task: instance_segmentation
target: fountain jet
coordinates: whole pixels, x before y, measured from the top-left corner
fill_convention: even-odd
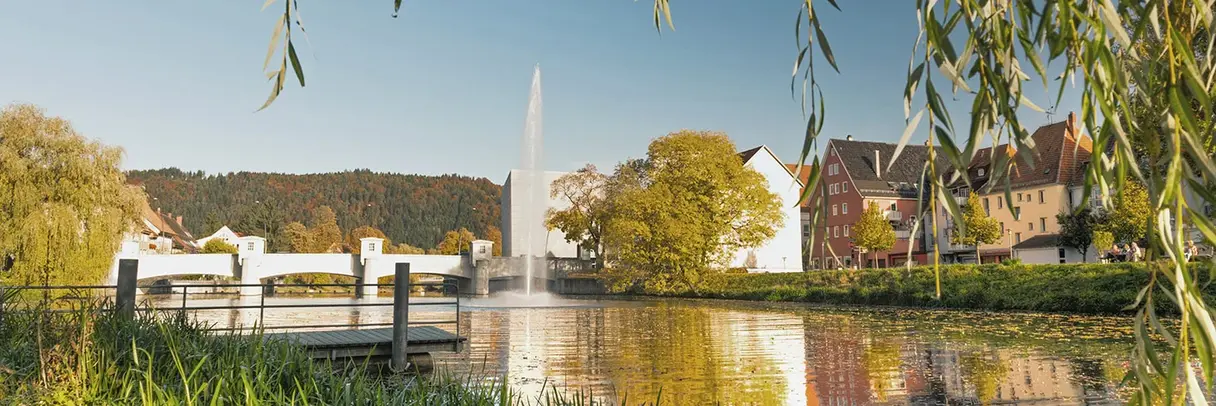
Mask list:
[[[544,209],[547,205],[547,196],[548,189],[544,183],[544,173],[542,165],[543,154],[542,150],[543,138],[542,115],[541,75],[538,63],[534,70],[522,143],[522,158],[521,167],[527,175],[523,225],[526,224],[524,239],[525,271],[525,293],[529,295],[533,293],[532,285],[536,266],[536,257],[538,253],[543,255],[544,243],[542,229]]]

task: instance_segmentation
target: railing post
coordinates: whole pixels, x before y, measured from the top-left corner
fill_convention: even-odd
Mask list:
[[[407,368],[408,321],[409,315],[410,267],[410,263],[395,263],[393,315],[393,327],[391,365],[392,370],[400,372]]]
[[[117,311],[120,317],[129,320],[134,319],[135,301],[137,282],[138,260],[134,259],[120,259],[119,264],[115,302]]]

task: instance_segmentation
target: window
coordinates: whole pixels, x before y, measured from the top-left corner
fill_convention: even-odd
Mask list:
[[[982,176],[981,177],[985,175],[985,169],[983,168],[979,168],[978,171],[978,176]]]
[[[846,214],[848,213],[847,208],[847,203],[842,203],[841,206],[842,210],[842,214]],[[847,236],[847,233],[846,234]]]
[[[1029,224],[1028,222],[1028,227],[1029,231],[1034,231],[1034,224],[1035,223],[1031,222]]]
[[[836,184],[830,184],[828,189],[829,191],[829,195],[835,195],[836,193]]]
[[[1039,203],[1045,203],[1044,191],[1040,190],[1039,192],[1038,190]]]
[[[1005,229],[1005,225],[1004,222],[1000,222],[1000,230],[1002,234],[1008,233],[1006,232],[1009,230]]]
[[[1014,212],[1015,220],[1020,219],[1020,207],[1016,207],[1015,209],[1014,207]]]
[[[1004,198],[1003,196],[999,196],[1001,197],[997,197],[998,207],[998,209],[1002,209],[1003,208],[1003,204]]]
[[[1022,242],[1021,233],[1015,233],[1015,243],[1020,243]]]
[[[983,206],[986,213],[989,213],[990,211],[989,200],[988,198],[984,198],[983,202]]]
[[[849,236],[849,225],[844,225],[844,236],[847,237]]]
[[[1040,220],[1040,231],[1046,231],[1046,218],[1044,217],[1042,217],[1038,220]]]
[[[368,251],[375,252],[376,250],[376,244],[374,243],[369,243],[368,249],[370,250]]]
[[[890,210],[893,211],[897,210],[897,208],[896,203],[892,203],[890,206]]]
[[[1023,200],[1022,195],[1023,194],[1019,193],[1017,195],[1017,200],[1018,202],[1022,202]]]
[[[848,189],[847,182],[842,182],[841,185],[841,193],[847,193],[848,191]]]
[[[839,226],[833,226],[833,237],[839,237]]]
[[[484,245],[479,247],[479,253],[484,254],[486,253],[486,248]]]
[[[837,215],[837,205],[833,205],[832,208],[832,214],[833,216]]]
[[[1063,264],[1066,263],[1066,252],[1064,248],[1059,248],[1058,251],[1059,263]]]

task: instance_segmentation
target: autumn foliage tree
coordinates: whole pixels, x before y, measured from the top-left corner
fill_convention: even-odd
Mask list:
[[[605,190],[609,178],[598,171],[594,165],[588,164],[583,168],[559,177],[550,185],[550,197],[562,199],[569,203],[569,207],[559,210],[550,207],[545,214],[545,225],[550,230],[560,230],[564,233],[566,241],[577,244],[579,247],[593,250],[597,260],[597,269],[602,265],[602,238],[604,229],[610,214],[605,197]]]
[[[981,205],[978,195],[972,192],[963,208],[964,231],[951,233],[950,240],[952,244],[971,245],[975,246],[977,264],[983,263],[980,254],[980,246],[984,244],[993,244],[1000,240],[1002,232],[999,221],[991,217]]]
[[[389,253],[392,242],[385,235],[382,231],[370,226],[360,226],[350,231],[347,235],[345,243],[351,253],[357,254],[361,254],[361,247],[362,249],[361,239],[366,238],[379,238],[383,240],[382,245],[384,253]]]
[[[136,188],[127,187],[120,166],[122,151],[87,139],[78,133],[66,119],[46,116],[43,110],[32,105],[12,105],[0,110],[0,196],[0,251],[0,282],[7,284],[50,284],[54,285],[95,284],[103,281],[112,264],[124,232],[132,231],[143,194]]]
[[[882,210],[876,202],[871,202],[862,213],[860,218],[851,228],[851,236],[855,246],[859,248],[864,253],[871,253],[872,258],[876,258],[877,252],[889,250],[893,247],[896,240],[893,226],[885,217]]]
[[[238,253],[237,247],[219,238],[214,238],[207,241],[202,248],[201,253],[206,254],[223,253],[230,254],[234,254]]]
[[[741,249],[755,247],[772,238],[783,218],[778,197],[767,189],[767,180],[758,172],[743,165],[733,143],[724,133],[683,130],[659,138],[650,143],[645,161],[632,161],[618,168],[616,184],[610,202],[612,214],[603,239],[615,268],[606,275],[613,290],[631,289],[639,285],[655,292],[699,288],[705,272],[725,266],[732,255]]]
[[[437,253],[443,255],[456,255],[469,250],[471,246],[471,242],[476,239],[472,232],[462,227],[461,229],[447,232],[444,238],[436,247]]]

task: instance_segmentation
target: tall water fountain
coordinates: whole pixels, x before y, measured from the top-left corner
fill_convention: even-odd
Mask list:
[[[537,258],[537,254],[543,254],[546,236],[542,232],[543,213],[546,207],[548,190],[546,186],[542,161],[543,155],[542,149],[543,139],[542,116],[541,77],[538,63],[534,70],[522,143],[522,157],[521,168],[527,175],[523,222],[526,226],[524,236],[525,276],[525,293],[529,295],[533,293],[532,285]]]

